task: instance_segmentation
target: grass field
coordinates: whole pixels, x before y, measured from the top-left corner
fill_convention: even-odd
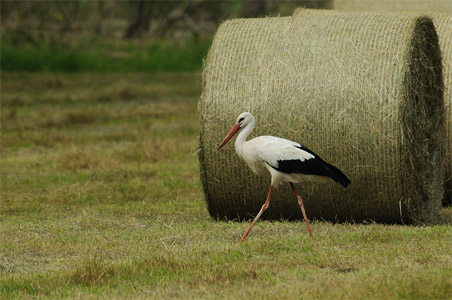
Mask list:
[[[89,73],[66,74],[26,73],[1,73],[1,184],[0,227],[0,298],[144,298],[167,299],[175,298],[240,299],[310,298],[427,299],[452,299],[452,212],[450,208],[444,210],[438,225],[422,227],[369,224],[337,224],[313,221],[311,226],[315,239],[309,239],[303,222],[279,222],[259,221],[244,243],[236,243],[250,223],[218,222],[209,218],[200,185],[197,152],[198,121],[196,111],[201,85],[200,76],[191,74]]]
[[[202,59],[206,56],[211,40],[190,40],[178,43],[171,43],[167,41],[123,41],[119,40],[115,41],[92,39],[81,40],[69,46],[53,45],[44,43],[36,44],[15,44],[9,39],[4,38],[0,41],[1,63],[2,71],[56,72],[84,72],[88,71],[101,72],[138,72],[161,71],[188,71],[192,72],[200,69],[202,65]]]

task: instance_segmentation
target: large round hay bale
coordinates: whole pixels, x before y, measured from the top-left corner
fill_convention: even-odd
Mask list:
[[[444,167],[445,172],[444,181],[445,190],[443,204],[448,205],[452,205],[452,0],[438,0],[420,1],[414,0],[410,1],[390,0],[385,1],[377,0],[334,0],[334,9],[348,12],[355,11],[373,11],[405,13],[409,12],[417,14],[421,13],[427,14],[433,18],[435,27],[439,37],[439,42],[443,58],[443,72],[445,87],[445,91],[446,121],[447,125],[446,134],[446,145]],[[302,8],[295,11],[294,16],[302,12]]]
[[[445,186],[445,190],[443,202],[444,205],[452,205],[452,13],[450,14],[433,14],[433,20],[439,36],[439,41],[443,59],[443,72],[445,88],[444,94],[446,117],[446,144],[444,164],[445,176],[444,184]]]
[[[444,110],[441,60],[437,36],[431,19],[424,17],[400,16],[366,13],[341,15],[325,14],[306,9],[301,17],[226,20],[218,29],[204,66],[203,75],[203,91],[199,104],[201,123],[199,160],[201,167],[201,176],[209,211],[213,218],[242,219],[256,215],[265,200],[270,181],[268,173],[256,177],[236,154],[232,143],[219,151],[215,150],[239,113],[250,110],[256,117],[256,128],[253,135],[275,135],[300,142],[343,171],[353,182],[346,190],[337,184],[302,183],[300,188],[309,217],[330,220],[371,220],[382,222],[426,223],[432,221],[439,212],[442,195],[442,147],[444,143]],[[300,218],[301,214],[297,202],[288,184],[276,189],[264,218]]]
[[[402,12],[411,11],[425,13],[430,13],[434,12],[441,13],[452,13],[452,0],[333,0],[333,7],[335,10],[354,11],[383,11]]]

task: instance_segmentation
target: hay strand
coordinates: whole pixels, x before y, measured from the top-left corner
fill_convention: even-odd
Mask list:
[[[257,124],[254,135],[273,135],[295,140],[312,149],[329,162],[343,170],[353,182],[346,190],[337,185],[306,183],[300,185],[309,216],[329,220],[373,220],[381,222],[429,223],[438,215],[442,193],[442,146],[444,142],[444,107],[442,90],[441,59],[436,33],[431,19],[423,17],[400,16],[366,13],[344,15],[326,14],[306,9],[301,17],[229,20],[223,23],[218,30],[206,60],[203,72],[203,92],[199,104],[201,123],[199,159],[201,167],[201,176],[209,211],[213,218],[244,219],[256,214],[263,202],[270,181],[268,173],[256,177],[235,154],[233,144],[216,152],[217,146],[240,112],[249,111],[255,115]],[[276,190],[264,218],[300,218],[301,214],[296,201],[287,185]]]

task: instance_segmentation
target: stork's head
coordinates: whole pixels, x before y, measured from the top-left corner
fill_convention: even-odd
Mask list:
[[[242,112],[238,117],[236,123],[236,125],[239,125],[241,129],[242,128],[249,124],[256,119],[254,117],[251,113],[247,112]]]
[[[222,148],[239,130],[243,128],[252,123],[254,124],[255,119],[253,115],[251,113],[247,112],[242,112],[238,117],[236,123],[231,129],[218,148],[218,150]]]

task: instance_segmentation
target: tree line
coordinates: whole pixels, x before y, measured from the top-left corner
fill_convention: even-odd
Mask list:
[[[152,37],[161,37],[198,38],[211,36],[222,21],[231,18],[247,18],[283,15],[291,15],[295,7],[322,8],[330,8],[331,0],[237,0],[215,1],[211,0],[169,1],[131,0],[127,1],[113,0],[73,0],[67,1],[51,0],[47,1],[24,0],[20,1],[0,1],[1,19],[1,37],[9,37],[16,42],[38,43],[44,41],[59,43],[70,41],[71,37],[90,36],[97,36],[116,39],[136,39]]]

